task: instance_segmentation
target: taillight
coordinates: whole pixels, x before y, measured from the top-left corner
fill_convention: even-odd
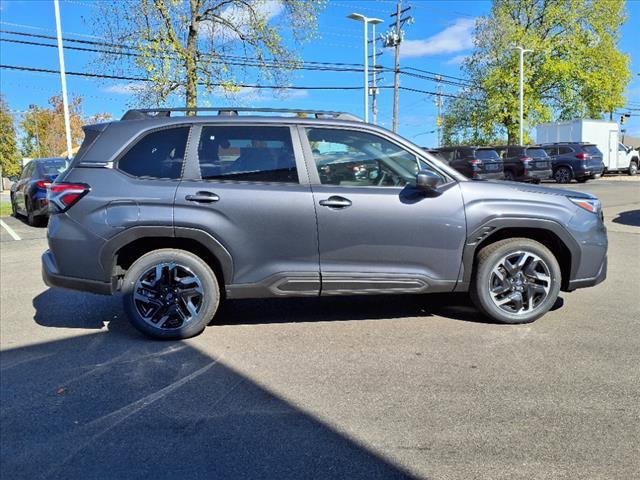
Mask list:
[[[524,163],[526,164],[527,163],[532,161],[533,159],[530,157],[528,157],[524,156],[526,157],[521,157],[520,160]]]
[[[36,181],[35,183],[38,188],[46,189],[47,187],[51,185],[51,182],[47,181],[39,180],[41,181]]]
[[[471,159],[470,162],[471,165],[479,165],[483,162],[479,159]]]
[[[591,157],[587,154],[583,153],[578,153],[574,156],[578,159],[583,160],[587,160]]]
[[[50,210],[54,213],[61,213],[66,211],[70,208],[89,192],[90,188],[87,184],[77,183],[54,183],[49,186],[47,193],[47,197],[50,204]]]

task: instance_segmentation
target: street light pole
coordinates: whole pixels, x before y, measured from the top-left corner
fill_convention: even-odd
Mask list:
[[[369,73],[368,62],[368,24],[371,23],[374,25],[382,22],[382,20],[375,18],[370,18],[357,13],[351,13],[347,18],[363,22],[364,26],[364,83],[364,120],[367,124],[369,120],[369,107],[368,103],[369,91],[369,81],[368,77]]]
[[[57,41],[59,60],[61,80],[63,106],[67,149],[67,158],[72,159],[72,144],[68,101],[64,57],[62,39],[59,5],[58,0],[53,0],[57,35]]]
[[[519,113],[519,145],[523,145],[523,96],[524,98],[523,89],[524,77],[523,72],[524,64],[523,60],[524,56],[524,53],[533,52],[533,50],[527,49],[519,46],[513,48],[519,50],[519,102],[520,106]]]

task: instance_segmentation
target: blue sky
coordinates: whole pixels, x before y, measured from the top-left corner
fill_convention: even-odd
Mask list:
[[[487,1],[437,1],[415,0],[404,4],[411,5],[415,23],[406,27],[401,68],[412,67],[453,76],[462,76],[459,63],[472,48],[472,29],[474,18],[489,13],[491,3]],[[386,30],[396,5],[392,0],[331,0],[319,20],[319,37],[303,47],[302,59],[308,61],[362,63],[362,24],[346,18],[352,12],[383,19],[385,24],[378,26],[378,32]],[[271,91],[259,92],[247,90],[242,92],[237,102],[250,106],[341,110],[363,115],[362,93],[358,91],[330,91],[302,90],[294,91],[285,98],[273,98]],[[85,97],[84,109],[86,116],[106,111],[118,119],[134,100],[128,82],[68,77],[68,91]],[[14,111],[24,110],[31,104],[46,105],[47,99],[60,91],[59,77],[50,74],[12,71],[2,69],[0,73],[0,88]],[[0,0],[0,25],[2,29],[44,34],[55,34],[52,0]],[[434,132],[436,113],[433,96],[401,90],[400,99],[399,133],[423,145],[435,145],[436,139]],[[633,0],[627,4],[629,19],[623,27],[620,48],[631,55],[632,82],[626,96],[640,108],[640,45],[638,41],[640,2]],[[2,64],[58,69],[56,49],[0,42],[0,58]],[[92,34],[88,20],[96,11],[93,0],[60,0],[63,34],[70,38],[85,39]],[[322,85],[361,86],[363,74],[355,72],[333,72],[301,71],[294,74],[291,81],[292,85]],[[90,63],[92,53],[87,52],[65,51],[67,71],[97,71]],[[378,100],[379,109],[378,124],[391,128],[392,90],[382,90]],[[433,81],[401,76],[401,86],[434,92],[437,86]],[[640,115],[627,120],[626,128],[629,135],[640,136]],[[393,65],[392,50],[385,50],[378,62],[387,68]],[[201,104],[220,105],[229,103],[225,98],[201,98]],[[393,83],[392,75],[385,72],[382,85],[390,87]],[[456,94],[459,87],[444,85],[444,93]]]

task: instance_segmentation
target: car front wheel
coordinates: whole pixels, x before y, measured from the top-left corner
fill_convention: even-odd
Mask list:
[[[469,292],[475,305],[487,316],[497,322],[511,324],[529,323],[544,315],[554,304],[559,294],[561,282],[561,271],[557,260],[551,251],[538,242],[524,238],[513,238],[499,241],[485,247],[478,253],[476,272]]]
[[[201,258],[187,251],[175,249],[159,249],[146,254],[139,259],[128,269],[123,282],[124,306],[131,323],[140,331],[155,338],[172,339],[189,338],[202,332],[207,324],[213,317],[218,307],[220,296],[219,286],[214,272]]]
[[[629,169],[629,175],[631,176],[635,176],[638,172],[638,163],[634,161],[633,160],[630,164]]]

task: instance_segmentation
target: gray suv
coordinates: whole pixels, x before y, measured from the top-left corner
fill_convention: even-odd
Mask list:
[[[71,165],[49,188],[51,216],[48,228],[49,249],[42,257],[44,281],[49,285],[106,294],[122,293],[124,306],[133,325],[148,335],[164,338],[186,338],[200,333],[214,316],[222,299],[335,295],[452,292],[468,291],[478,308],[490,318],[503,323],[527,323],[539,318],[553,306],[559,293],[598,284],[606,277],[607,236],[598,199],[588,194],[511,183],[471,181],[402,137],[343,113],[267,110],[246,115],[244,109],[189,109],[186,116],[170,115],[186,109],[128,111],[120,121],[85,127],[85,140]],[[214,110],[218,115],[192,115]]]

